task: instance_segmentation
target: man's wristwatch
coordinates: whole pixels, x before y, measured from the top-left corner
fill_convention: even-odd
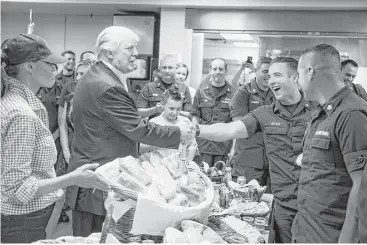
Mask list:
[[[199,125],[195,125],[196,129],[196,137],[199,137],[200,133],[200,130]]]

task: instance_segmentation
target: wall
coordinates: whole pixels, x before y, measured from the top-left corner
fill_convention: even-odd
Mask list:
[[[367,33],[367,11],[299,11],[295,10],[289,11],[244,10],[240,11],[230,10],[211,10],[189,9],[186,12],[186,24],[188,28],[199,30],[221,30],[272,31],[288,31],[339,32],[346,32]]]
[[[161,59],[162,55],[167,54],[176,54],[181,62],[182,61],[185,49],[185,8],[161,8],[161,19],[160,34],[159,55],[159,59]]]
[[[51,49],[55,50],[55,52],[60,53],[67,49],[73,50],[77,55],[76,60],[79,61],[79,57],[81,53],[87,50],[95,51],[95,44],[98,34],[106,27],[112,25],[112,16],[100,16],[72,15],[39,14],[32,16],[36,26],[34,33],[43,37],[47,42]],[[29,15],[26,13],[1,13],[1,39],[2,41],[15,35],[18,33],[26,33],[29,20]]]

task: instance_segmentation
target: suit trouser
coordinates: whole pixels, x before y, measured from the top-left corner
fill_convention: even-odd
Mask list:
[[[105,216],[98,215],[87,212],[77,210],[73,210],[72,213],[72,220],[73,236],[77,236],[86,237],[93,233],[97,233],[101,232],[104,220],[105,220]]]
[[[297,213],[297,210],[282,206],[276,202],[274,204],[273,216],[274,220],[274,229],[273,227],[275,234],[275,243],[291,243],[292,239],[292,235],[291,231],[293,222],[295,217]]]

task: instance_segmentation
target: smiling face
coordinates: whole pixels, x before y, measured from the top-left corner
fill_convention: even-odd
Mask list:
[[[170,96],[164,104],[164,110],[163,115],[165,119],[172,122],[177,120],[177,118],[180,114],[183,102],[182,100],[173,100]]]
[[[125,42],[119,44],[118,48],[113,52],[112,51],[112,56],[113,58],[111,63],[115,68],[119,70],[123,73],[126,74],[130,72],[135,70],[137,66],[134,63],[138,54],[138,52],[136,48],[137,46],[137,41],[136,41],[131,38],[131,39]]]
[[[75,69],[76,62],[75,64],[75,55],[74,55],[70,53],[65,53],[64,57],[68,60],[63,64],[65,69],[69,71],[70,71]]]
[[[347,84],[349,84],[353,82],[356,76],[358,71],[358,67],[356,67],[349,63],[350,64],[345,65],[342,69],[342,73],[344,81]]]
[[[176,60],[172,57],[165,57],[161,62],[160,68],[161,74],[161,78],[164,83],[168,84],[172,84],[175,80],[176,62]]]
[[[227,70],[225,62],[221,59],[216,59],[211,62],[210,73],[212,77],[212,80],[214,84],[221,85],[224,83],[226,74],[227,74]]]
[[[182,83],[186,81],[188,73],[188,69],[185,67],[179,67],[176,69],[175,76],[176,81]]]
[[[296,72],[292,72],[287,63],[274,63],[270,66],[269,71],[270,76],[269,85],[270,89],[271,89],[275,96],[277,100],[284,101],[288,99],[293,97],[295,93],[298,89],[297,80],[298,82],[298,76]]]
[[[265,63],[263,63],[259,68],[256,73],[256,80],[258,85],[260,89],[265,90],[267,90],[269,87],[268,83],[269,81],[269,64]]]

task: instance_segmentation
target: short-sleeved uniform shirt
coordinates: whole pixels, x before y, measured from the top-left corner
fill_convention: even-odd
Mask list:
[[[311,119],[311,110],[315,106],[305,101],[303,97],[292,115],[279,101],[275,101],[273,104],[261,107],[248,114],[241,120],[246,126],[250,138],[257,132],[262,131],[263,133],[266,151],[269,162],[269,169],[271,181],[271,187],[275,200],[278,204],[292,209],[297,210],[298,181],[300,176],[301,168],[295,162],[298,155],[302,153],[302,140],[308,123]]]
[[[293,240],[298,243],[337,243],[345,219],[347,204],[352,185],[351,172],[364,168],[367,160],[367,103],[353,92],[346,86],[332,97],[330,101],[313,112],[312,119],[307,129],[304,140],[302,166],[302,171],[300,179],[298,199],[298,213],[293,224],[292,232]]]
[[[217,95],[214,90],[211,82],[203,86],[198,89],[194,99],[193,108],[191,112],[193,116],[197,116],[200,120],[200,124],[209,125],[217,123],[226,123],[231,121],[229,104],[234,92],[232,85],[227,81],[226,81],[224,86]],[[199,138],[198,137],[197,141],[200,153],[214,155],[227,155],[232,147],[232,140],[223,142],[216,142]]]
[[[352,83],[351,82],[351,87],[356,94],[363,99],[367,101],[367,94],[366,90],[361,86],[363,85]]]
[[[49,129],[53,134],[58,128],[58,105],[60,104],[61,92],[63,88],[64,85],[69,82],[74,81],[74,73],[70,76],[66,76],[62,74],[62,70],[56,77],[55,79],[55,83],[52,88],[41,88],[37,91],[36,95],[41,101],[45,107],[48,113],[49,121]]]
[[[190,111],[192,107],[192,100],[188,86],[184,84],[175,82],[171,84],[166,84],[160,81],[154,81],[145,85],[141,91],[141,93],[137,102],[137,108],[150,108],[155,107],[157,103],[161,102],[163,98],[163,93],[168,89],[173,88],[177,88],[180,92],[183,98],[183,102],[182,109],[184,111]],[[160,112],[149,117],[152,118],[160,115]]]
[[[263,132],[259,132],[247,139],[240,139],[236,140],[234,154],[231,161],[233,168],[232,174],[235,176],[244,176],[244,167],[251,167],[261,169],[268,165],[265,150],[263,136]],[[275,99],[274,95],[270,89],[267,91],[262,91],[257,84],[255,79],[251,83],[240,86],[236,91],[230,103],[231,115],[231,119],[241,116],[242,117],[253,111],[263,105],[270,105]]]

